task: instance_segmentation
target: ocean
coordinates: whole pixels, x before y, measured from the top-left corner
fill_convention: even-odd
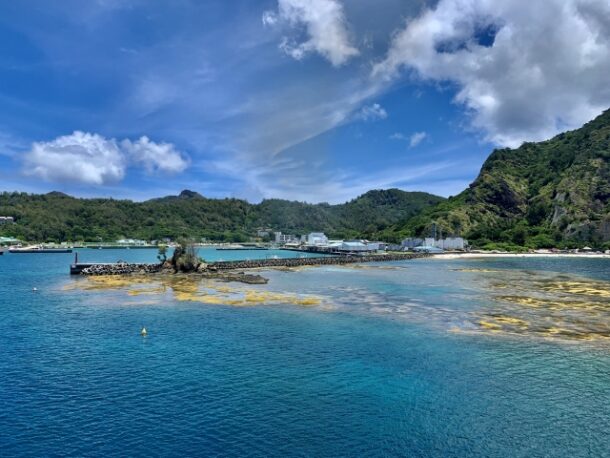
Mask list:
[[[174,278],[90,279],[67,275],[72,254],[7,254],[0,257],[0,456],[268,456],[551,457],[610,456],[610,262],[604,259],[560,258],[461,260],[422,259],[401,262],[261,271],[270,280],[267,285],[203,282],[182,275]],[[80,261],[155,261],[155,250],[80,250]],[[296,255],[289,252],[204,250],[206,260]],[[145,338],[139,334],[143,326],[149,331]]]

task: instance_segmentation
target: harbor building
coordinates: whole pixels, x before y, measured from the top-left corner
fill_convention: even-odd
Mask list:
[[[424,244],[424,240],[420,238],[416,238],[408,237],[410,238],[405,238],[401,243],[401,248],[404,250],[408,250],[420,246]]]
[[[465,250],[468,245],[468,241],[461,237],[449,237],[442,239],[436,239],[433,237],[428,237],[424,239],[418,238],[405,238],[401,243],[401,250],[412,250],[421,247],[433,247],[445,250]]]
[[[307,237],[307,243],[308,245],[319,246],[327,245],[328,243],[328,239],[324,233],[318,232],[311,232]]]
[[[284,244],[297,242],[295,241],[299,240],[293,235],[287,234],[283,234],[282,232],[278,231],[279,232],[274,232],[274,239],[275,243],[284,245]]]

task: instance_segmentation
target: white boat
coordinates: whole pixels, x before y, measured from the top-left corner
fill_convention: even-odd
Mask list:
[[[32,246],[23,247],[15,248],[11,248],[7,251],[14,254],[31,253],[72,253],[72,248],[48,248],[41,245],[34,245]]]

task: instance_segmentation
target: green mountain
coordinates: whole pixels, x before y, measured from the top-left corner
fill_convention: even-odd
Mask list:
[[[441,197],[419,192],[406,192],[396,189],[371,191],[347,203],[338,205],[312,204],[275,199],[265,200],[258,205],[237,199],[209,199],[191,191],[183,191],[179,196],[171,196],[140,202],[109,199],[80,199],[56,192],[40,195],[21,193],[0,193],[0,215],[15,216],[15,224],[0,225],[0,234],[31,240],[43,241],[114,240],[125,237],[149,240],[165,238],[190,237],[229,241],[245,241],[260,228],[269,228],[292,234],[299,234],[320,230],[337,237],[350,237],[357,236],[374,238],[387,228],[404,222],[421,211],[442,201]]]
[[[427,235],[434,223],[445,234],[461,234],[479,246],[512,248],[517,245],[535,248],[590,245],[610,246],[610,109],[579,129],[561,134],[550,140],[538,143],[525,143],[517,149],[497,149],[488,157],[475,181],[466,190],[413,218],[404,225],[396,225],[392,230],[396,238],[408,235]]]

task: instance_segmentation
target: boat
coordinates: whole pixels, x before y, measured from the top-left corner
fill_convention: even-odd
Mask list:
[[[5,253],[6,249],[2,247],[0,247],[0,255],[3,255]]]
[[[72,253],[72,248],[48,248],[41,245],[34,245],[36,246],[31,246],[15,248],[10,248],[8,251],[13,254],[38,253]]]

